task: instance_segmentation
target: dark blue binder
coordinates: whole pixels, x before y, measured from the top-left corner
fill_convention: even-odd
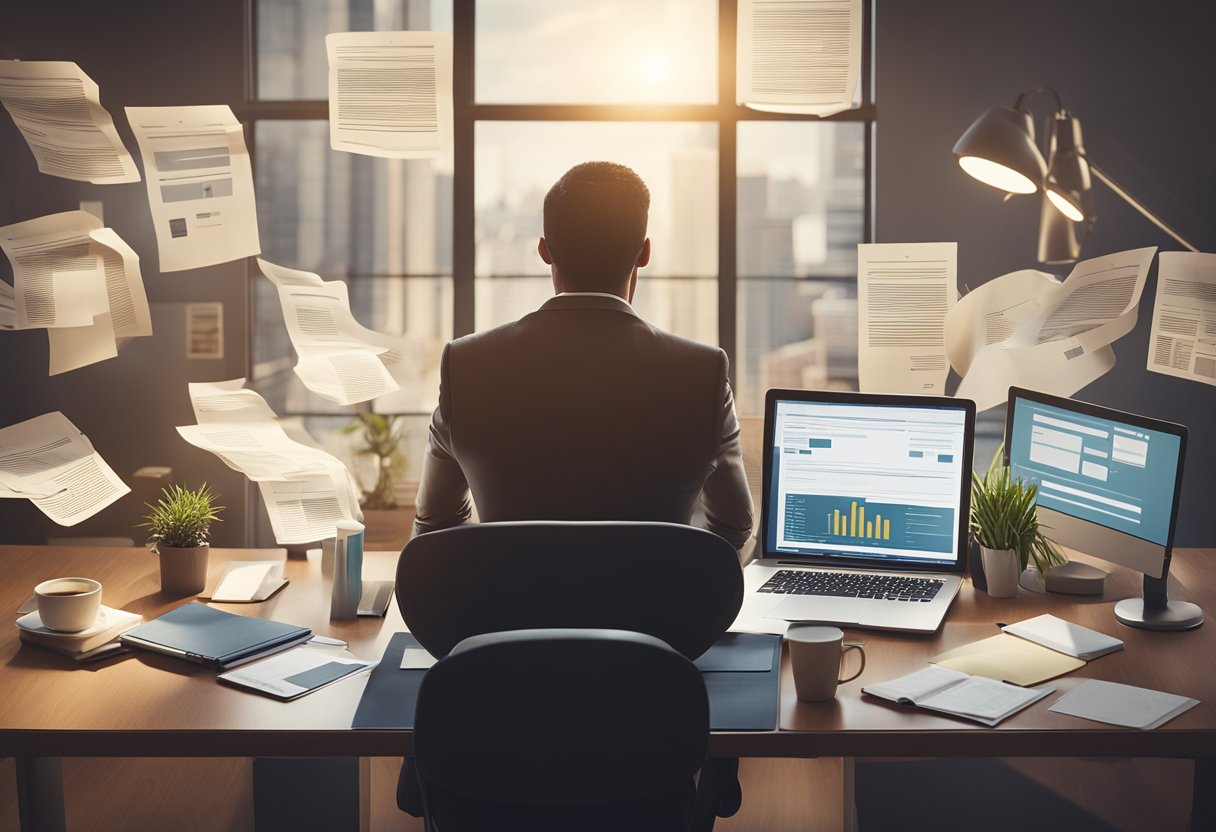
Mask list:
[[[311,629],[249,616],[237,615],[213,608],[196,601],[177,608],[147,623],[134,628],[120,637],[123,644],[178,657],[218,669],[228,669],[288,648],[311,638]]]

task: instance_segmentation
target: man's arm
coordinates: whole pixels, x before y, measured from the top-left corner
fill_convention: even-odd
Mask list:
[[[753,506],[744,468],[739,424],[736,414],[733,395],[728,378],[726,356],[722,353],[721,376],[722,402],[718,417],[721,424],[718,447],[712,470],[702,489],[701,501],[706,520],[706,528],[728,540],[736,549],[740,549],[748,542],[753,526]]]
[[[439,401],[432,418],[416,502],[416,514],[413,526],[414,535],[460,525],[468,521],[471,514],[471,505],[467,480],[452,452],[450,429],[450,388],[448,382],[448,359],[449,347],[445,347],[441,359]]]

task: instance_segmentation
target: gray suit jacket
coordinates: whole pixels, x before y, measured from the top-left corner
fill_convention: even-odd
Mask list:
[[[723,350],[664,332],[642,320],[623,299],[588,295],[559,295],[519,321],[452,341],[443,351],[439,404],[433,415],[417,501],[416,534],[462,524],[470,518],[469,490],[482,521],[535,520],[648,520],[689,523],[700,507],[706,527],[740,548],[750,536],[753,520],[752,504],[743,467],[738,423]]]

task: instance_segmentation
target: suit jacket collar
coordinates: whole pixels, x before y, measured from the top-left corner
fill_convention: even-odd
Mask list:
[[[622,312],[638,317],[636,310],[622,298],[613,296],[609,297],[596,294],[579,294],[575,293],[555,296],[546,301],[538,311],[559,311],[576,309],[589,310],[617,311]]]

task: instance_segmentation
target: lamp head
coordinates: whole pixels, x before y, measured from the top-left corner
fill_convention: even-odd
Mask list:
[[[1053,132],[1051,162],[1047,175],[1045,188],[1047,196],[1053,206],[1063,215],[1074,222],[1080,222],[1090,217],[1091,176],[1083,145],[1082,134],[1079,120],[1065,111],[1060,111],[1055,116],[1051,128]]]
[[[954,145],[953,152],[963,170],[976,179],[1007,193],[1027,194],[1037,191],[1047,173],[1047,165],[1035,142],[1033,122],[1028,112],[1019,108],[993,107],[976,119]]]

